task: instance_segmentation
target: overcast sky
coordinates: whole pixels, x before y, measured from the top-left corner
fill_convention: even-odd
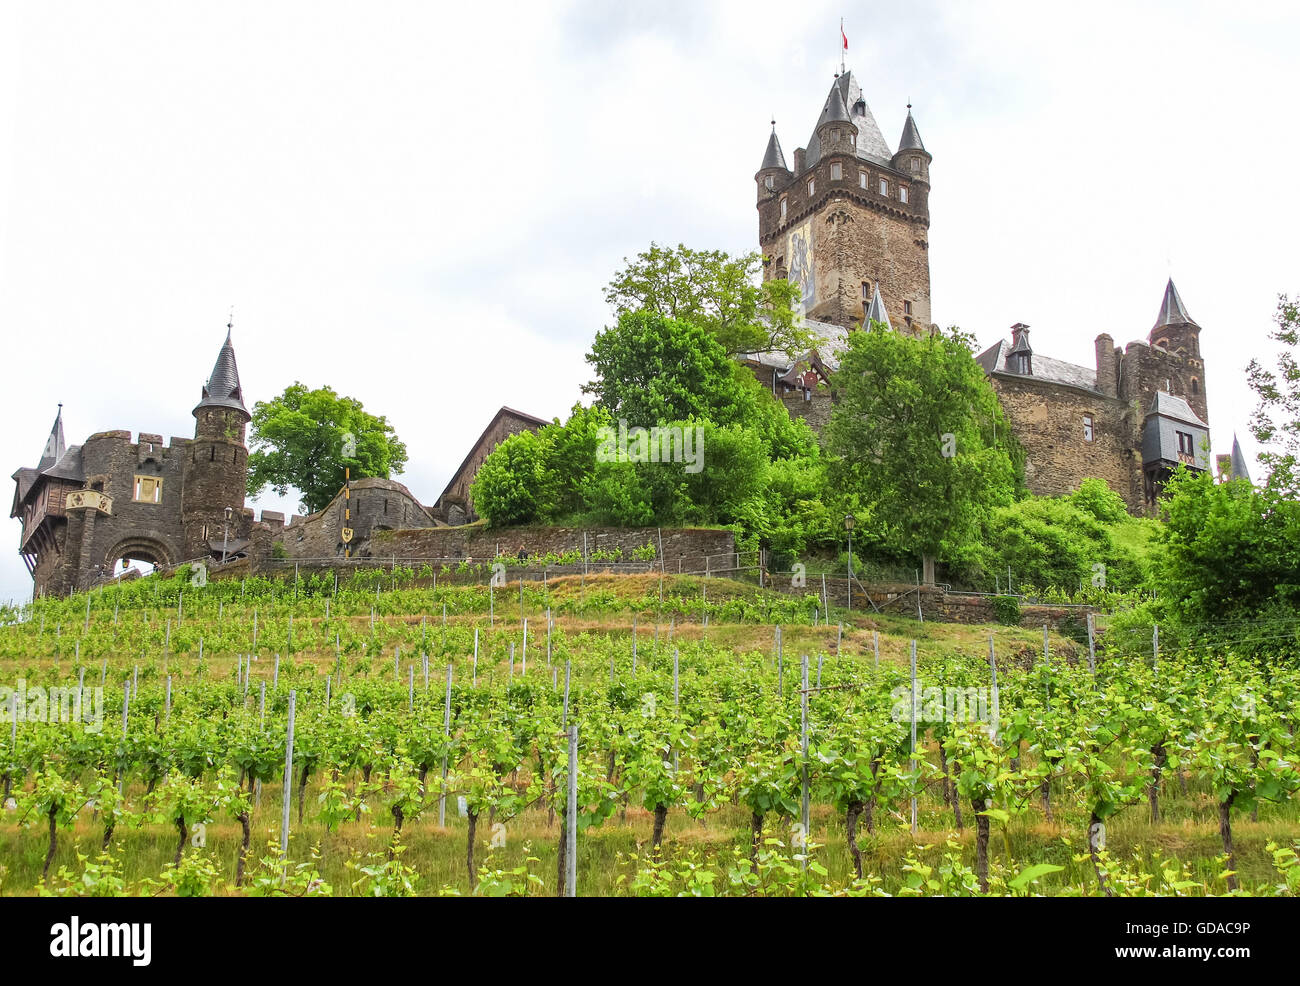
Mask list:
[[[850,42],[847,59],[889,144],[896,147],[908,99],[932,156],[932,317],[992,343],[1015,321],[1030,323],[1037,352],[1091,365],[1094,335],[1106,330],[1120,343],[1146,336],[1171,273],[1202,333],[1214,450],[1227,451],[1255,405],[1242,371],[1252,356],[1267,355],[1277,293],[1299,293],[1295,40],[1300,20],[1292,4],[839,3],[553,2],[466,4],[367,2],[100,2],[0,3],[0,311],[7,373],[0,450],[4,471],[35,464],[60,400],[70,445],[107,428],[192,436],[192,413],[234,310],[234,340],[246,398],[264,401],[294,381],[335,387],[392,420],[412,455],[402,481],[429,504],[501,404],[545,417],[565,416],[588,376],[583,354],[608,315],[600,290],[623,259],[655,241],[738,251],[758,248],[754,180],[773,114],[788,157],[807,142],[837,65],[840,16]],[[8,520],[10,548],[0,553],[0,599],[28,597],[31,583],[16,552],[19,522]],[[293,511],[297,502],[268,499],[257,505]]]

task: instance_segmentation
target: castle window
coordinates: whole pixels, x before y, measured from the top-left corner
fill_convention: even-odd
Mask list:
[[[888,196],[889,190],[888,181],[882,177],[879,181],[879,192],[881,195]]]
[[[156,504],[161,502],[161,494],[162,478],[136,475],[134,479],[134,494],[133,498],[135,502],[152,503]]]
[[[1163,338],[1156,341],[1156,346],[1167,349],[1169,345],[1169,341],[1167,338]]]
[[[768,190],[772,190],[774,187],[774,175],[767,175],[764,179],[764,185]]]
[[[780,201],[780,217],[783,222],[787,218],[787,199],[783,197]]]
[[[1083,415],[1083,421],[1084,437],[1085,441],[1090,442],[1094,441],[1094,420],[1092,415]]]
[[[831,165],[831,180],[838,181],[842,179],[842,165],[838,162],[833,162]]]
[[[903,203],[908,203],[908,190],[906,186],[899,185],[899,200]]]
[[[904,314],[908,315],[912,314],[912,303],[909,301],[904,301]]]
[[[1192,434],[1179,431],[1176,433],[1178,441],[1178,446],[1180,455],[1194,455],[1194,442]]]
[[[859,171],[859,184],[862,189],[866,189],[868,186],[868,175],[866,171]]]
[[[864,280],[861,284],[862,299],[864,302],[869,301],[871,297],[870,282]]]
[[[920,169],[920,159],[913,157],[910,162],[911,171],[915,173],[919,173]]]
[[[815,179],[810,178],[807,182],[807,192],[810,197],[815,194]]]
[[[1190,382],[1191,392],[1194,395],[1199,393],[1199,382],[1196,377],[1192,377]]]
[[[205,542],[209,540],[209,524],[203,524],[201,532],[201,539]]]
[[[840,133],[838,129],[831,129],[831,140],[836,143],[839,139],[839,133]]]

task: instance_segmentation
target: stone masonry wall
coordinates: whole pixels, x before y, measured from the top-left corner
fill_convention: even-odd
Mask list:
[[[477,561],[491,560],[498,554],[516,556],[522,551],[527,555],[562,554],[583,549],[585,532],[588,555],[621,549],[623,560],[631,561],[634,550],[652,543],[658,550],[660,531],[655,528],[593,528],[521,527],[492,529],[476,526],[386,531],[373,536],[370,551],[376,557],[395,556],[399,558],[471,558]],[[700,529],[663,529],[662,536],[665,569],[675,571],[679,561],[695,559],[735,552],[734,534],[728,530]]]
[[[366,477],[351,483],[351,526],[355,534],[350,545],[351,557],[364,557],[370,552],[372,537],[379,531],[403,528],[426,528],[434,526],[433,520],[405,486],[393,481]],[[295,519],[283,528],[282,543],[290,558],[324,559],[344,556],[340,534],[345,523],[344,516],[345,499],[340,492],[322,511]]]
[[[1015,434],[1026,452],[1026,483],[1032,493],[1046,497],[1071,493],[1086,477],[1102,478],[1125,502],[1132,513],[1141,513],[1144,505],[1140,455],[1140,437],[1134,411],[1127,402],[1096,393],[1026,377],[996,374],[991,379]],[[1084,415],[1093,417],[1094,441],[1084,440]]]

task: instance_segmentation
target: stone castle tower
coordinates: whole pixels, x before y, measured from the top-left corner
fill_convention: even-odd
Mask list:
[[[164,566],[189,561],[219,559],[226,548],[233,558],[247,545],[253,526],[252,511],[244,508],[247,474],[246,424],[252,419],[244,404],[229,331],[194,413],[196,424],[193,439],[172,437],[166,445],[159,434],[140,433],[134,443],[129,430],[93,433],[82,445],[65,446],[61,407],[37,466],[19,468],[13,475],[16,485],[11,516],[21,519],[20,553],[33,577],[36,595],[61,595],[88,588],[112,574],[118,562],[136,560]],[[264,511],[263,521],[282,524],[282,516]]]
[[[928,248],[930,155],[925,149],[909,106],[897,153],[887,145],[852,72],[844,72],[834,81],[806,148],[795,150],[793,170],[787,164],[774,125],[762,163],[756,175],[759,237],[767,278],[787,278],[802,285],[806,317],[850,329],[860,325],[877,291],[895,329],[920,333],[931,326]]]

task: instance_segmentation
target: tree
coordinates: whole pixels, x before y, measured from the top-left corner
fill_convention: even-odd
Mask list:
[[[746,398],[732,369],[736,366],[720,343],[702,326],[645,311],[622,314],[616,325],[599,331],[586,358],[595,370],[597,378],[583,387],[614,419],[625,418],[631,426],[649,427],[664,422],[699,417],[729,424]]]
[[[852,333],[836,379],[839,395],[827,432],[829,450],[837,457],[832,469],[832,486],[844,495],[856,495],[872,508],[869,520],[899,551],[922,556],[926,583],[933,583],[935,558],[956,561],[974,550],[981,523],[993,508],[1010,503],[1018,487],[1018,453],[996,395],[972,357],[972,339],[955,329],[918,339],[904,336],[874,322],[869,331]]]
[[[757,252],[734,257],[720,250],[698,251],[679,244],[674,250],[654,244],[626,264],[606,287],[605,298],[620,319],[628,313],[645,312],[699,326],[709,332],[728,354],[782,349],[792,356],[802,355],[809,347],[809,337],[795,309],[800,287],[784,279],[759,281],[762,262]]]
[[[279,495],[285,495],[291,486],[302,494],[302,509],[312,513],[325,507],[344,485],[345,467],[350,467],[352,478],[366,477],[389,478],[391,473],[400,473],[407,461],[407,450],[385,418],[367,413],[359,400],[339,395],[330,386],[311,390],[297,381],[275,399],[253,405],[247,493],[254,498],[268,485]]]
[[[1272,609],[1279,620],[1291,614],[1300,598],[1300,505],[1270,486],[1259,490],[1243,479],[1217,484],[1208,473],[1194,473],[1180,468],[1166,486],[1161,502],[1165,522],[1151,580],[1168,613],[1192,626],[1221,621],[1255,620]]]
[[[1296,355],[1300,342],[1300,304],[1283,295],[1279,299],[1276,316],[1277,328],[1269,334],[1271,338],[1289,348],[1279,353],[1277,372],[1270,371],[1253,358],[1247,368],[1248,380],[1260,402],[1250,422],[1251,433],[1266,449],[1257,458],[1269,471],[1269,485],[1293,498],[1300,497],[1300,358]]]

